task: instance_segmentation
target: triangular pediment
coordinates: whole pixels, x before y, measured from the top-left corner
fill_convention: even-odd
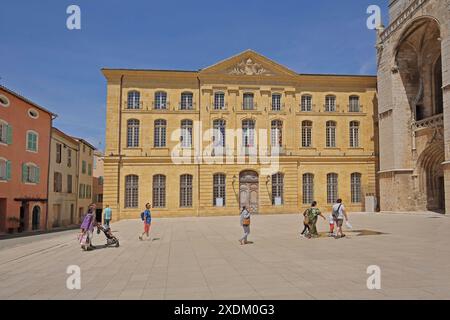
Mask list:
[[[234,76],[287,76],[285,75],[294,76],[298,75],[295,72],[259,54],[252,50],[246,50],[246,51],[217,63],[200,71],[200,73],[207,74],[218,74]]]

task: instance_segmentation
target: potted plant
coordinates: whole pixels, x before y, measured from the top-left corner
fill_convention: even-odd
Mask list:
[[[20,222],[19,218],[15,217],[10,217],[6,220],[8,220],[8,233],[12,234],[16,230],[18,229]]]

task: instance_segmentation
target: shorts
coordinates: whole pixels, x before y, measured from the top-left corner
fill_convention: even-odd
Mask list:
[[[336,220],[335,220],[337,227],[342,227],[343,223],[344,220],[342,219],[338,219]]]
[[[150,229],[151,223],[147,224],[148,223],[144,223],[144,232],[147,233],[148,233]]]

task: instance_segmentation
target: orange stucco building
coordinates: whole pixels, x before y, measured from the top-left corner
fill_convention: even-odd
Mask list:
[[[48,212],[47,204],[48,198],[48,176],[52,120],[56,117],[53,113],[30,101],[18,94],[0,85],[0,233],[22,231],[27,231],[45,229]]]

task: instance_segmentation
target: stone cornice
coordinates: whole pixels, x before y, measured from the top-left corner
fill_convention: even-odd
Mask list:
[[[417,0],[413,2],[412,2],[410,6],[398,17],[392,22],[390,24],[380,35],[380,41],[383,42],[385,41],[397,30],[421,7],[429,0]]]

